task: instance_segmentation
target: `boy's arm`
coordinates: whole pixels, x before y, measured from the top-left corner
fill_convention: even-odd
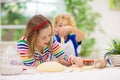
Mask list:
[[[80,30],[76,28],[72,27],[70,27],[70,32],[76,34],[76,38],[77,42],[79,42],[83,40],[85,36],[83,32]]]

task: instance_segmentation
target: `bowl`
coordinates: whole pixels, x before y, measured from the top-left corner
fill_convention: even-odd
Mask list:
[[[22,73],[23,71],[23,67],[22,66],[12,65],[0,65],[0,74],[3,75],[17,75]]]

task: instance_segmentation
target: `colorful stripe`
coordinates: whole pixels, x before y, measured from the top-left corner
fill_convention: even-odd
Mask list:
[[[36,66],[40,64],[49,60],[52,60],[52,55],[53,55],[57,58],[62,55],[64,54],[64,52],[60,46],[54,38],[52,38],[52,41],[51,48],[47,47],[45,47],[43,52],[45,53],[41,54],[37,51],[35,51],[35,53],[33,57],[31,58],[28,57],[28,49],[27,42],[25,37],[24,37],[19,40],[17,45],[18,51],[22,59],[24,64],[27,66]]]

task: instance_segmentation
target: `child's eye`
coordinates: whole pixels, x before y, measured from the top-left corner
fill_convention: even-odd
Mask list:
[[[51,36],[51,35],[52,34],[48,35],[48,37],[46,36],[47,37],[42,37],[42,39],[46,39],[47,38]]]
[[[46,39],[46,37],[41,38],[44,39]]]

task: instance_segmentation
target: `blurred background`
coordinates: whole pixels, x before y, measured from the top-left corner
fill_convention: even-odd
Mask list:
[[[52,21],[57,14],[64,13],[69,13],[74,17],[76,21],[77,27],[85,33],[85,38],[82,43],[80,56],[92,58],[104,57],[103,56],[106,52],[106,50],[108,47],[112,39],[116,38],[120,39],[120,0],[0,0],[0,48],[3,48],[3,46],[12,45],[16,45],[16,43],[22,36],[24,32],[25,26],[29,18],[36,14],[41,14],[45,16]]]

